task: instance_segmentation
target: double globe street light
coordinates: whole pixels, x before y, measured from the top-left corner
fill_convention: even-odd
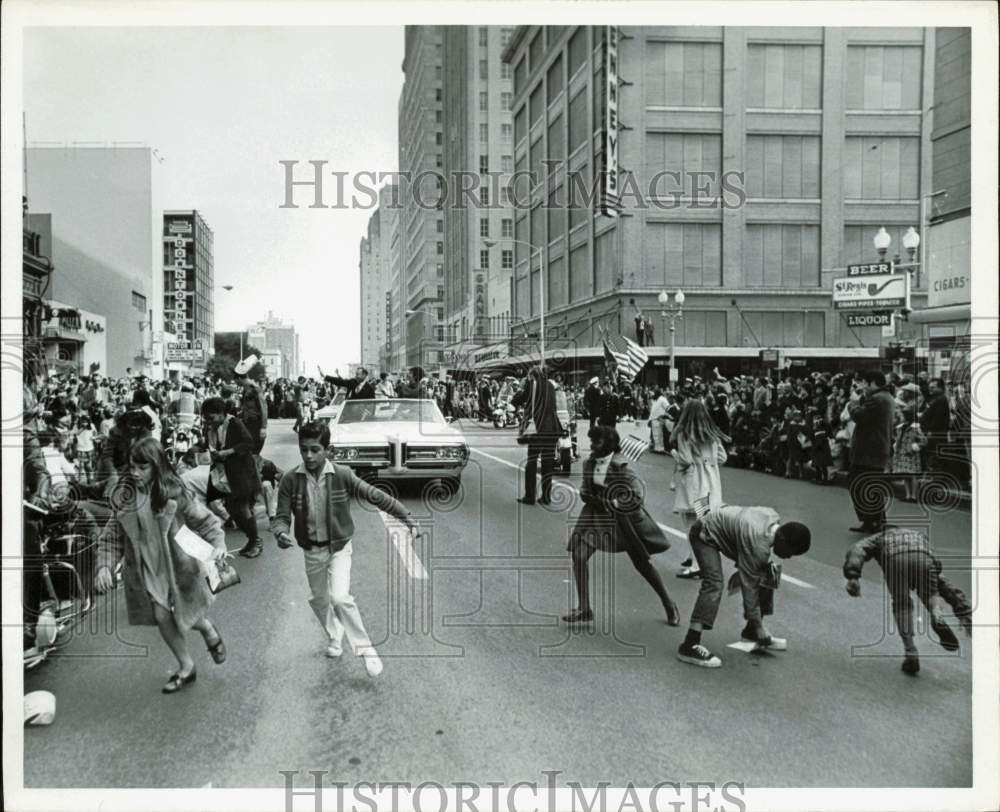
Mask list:
[[[663,289],[658,296],[658,300],[661,307],[661,316],[666,330],[667,319],[669,318],[670,352],[669,380],[671,392],[676,392],[676,383],[675,378],[679,378],[679,374],[675,372],[675,320],[682,317],[682,310],[686,295],[678,288],[671,301],[671,296]]]

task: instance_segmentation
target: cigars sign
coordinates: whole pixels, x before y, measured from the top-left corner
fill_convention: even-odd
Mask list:
[[[193,315],[194,276],[193,271],[194,234],[193,217],[189,215],[164,215],[164,310],[165,328],[177,337],[178,349],[190,345],[192,331],[189,322]]]

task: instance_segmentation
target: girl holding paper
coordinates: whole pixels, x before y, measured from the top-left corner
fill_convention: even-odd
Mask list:
[[[215,663],[223,663],[226,657],[225,645],[217,629],[205,616],[214,599],[206,581],[204,563],[181,547],[180,536],[187,550],[196,552],[199,546],[212,546],[206,553],[207,559],[220,559],[226,555],[225,535],[220,521],[194,498],[172,468],[159,442],[151,437],[137,442],[130,451],[131,477],[123,481],[113,498],[116,508],[115,517],[105,528],[100,538],[95,586],[98,594],[115,588],[114,567],[124,557],[123,579],[128,619],[131,625],[156,625],[178,663],[178,669],[162,689],[164,693],[174,693],[196,680],[196,670],[185,639],[185,632],[193,628],[200,632]]]

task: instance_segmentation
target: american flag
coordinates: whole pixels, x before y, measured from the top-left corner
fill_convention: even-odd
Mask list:
[[[649,442],[633,435],[630,435],[621,439],[620,444],[620,454],[633,462],[637,462],[643,453],[647,451],[649,447]]]
[[[637,343],[626,337],[621,337],[625,343],[624,348],[611,337],[606,335],[604,339],[604,346],[605,356],[609,363],[614,363],[620,375],[629,381],[633,380],[646,364],[648,356],[645,352]]]

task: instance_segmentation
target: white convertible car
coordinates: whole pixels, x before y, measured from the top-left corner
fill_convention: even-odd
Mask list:
[[[360,476],[371,479],[441,479],[457,486],[469,458],[469,448],[461,430],[447,423],[434,401],[423,399],[384,399],[380,400],[346,400],[329,425],[331,433],[329,458],[337,463],[349,466]]]

